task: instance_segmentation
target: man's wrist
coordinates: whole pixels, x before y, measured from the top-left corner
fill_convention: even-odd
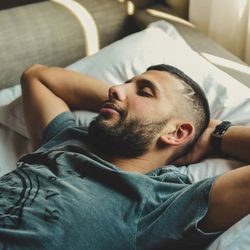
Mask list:
[[[224,135],[229,128],[230,127],[232,126],[232,123],[228,121],[222,121],[221,123],[216,126],[211,136],[211,140],[212,152],[215,154],[219,155],[223,154],[222,149],[222,140]]]

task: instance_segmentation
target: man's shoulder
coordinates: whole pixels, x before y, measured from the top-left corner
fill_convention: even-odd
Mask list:
[[[86,127],[81,127],[77,125],[75,118],[72,113],[73,112],[63,112],[53,119],[48,125],[45,130],[43,135],[43,139],[39,149],[41,150],[46,149],[50,149],[57,146],[61,144],[70,144],[75,143],[78,141],[82,141],[82,142],[86,141],[88,128]]]

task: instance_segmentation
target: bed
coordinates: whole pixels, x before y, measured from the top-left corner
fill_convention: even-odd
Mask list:
[[[165,21],[152,22],[147,29],[128,36],[104,48],[97,53],[79,60],[67,67],[72,70],[87,73],[110,84],[118,84],[123,82],[135,75],[144,72],[146,68],[152,65],[162,63],[169,64],[179,68],[193,78],[202,87],[206,94],[209,102],[212,117],[223,120],[230,120],[235,124],[250,125],[250,89],[237,80],[220,70],[200,56],[197,52],[193,51],[173,25]],[[3,175],[16,168],[15,163],[20,156],[32,151],[29,138],[25,125],[22,111],[20,86],[17,82],[14,86],[6,88],[0,91],[0,175]],[[219,237],[207,248],[208,250],[223,249],[248,249],[250,244],[250,216],[246,216],[240,221],[234,225]],[[199,163],[180,167],[181,171],[189,176],[192,181],[195,182],[207,177],[223,173],[244,164],[233,159],[211,159],[206,159]],[[75,111],[74,114],[77,120],[80,125],[87,125],[96,114],[91,112],[81,111]]]

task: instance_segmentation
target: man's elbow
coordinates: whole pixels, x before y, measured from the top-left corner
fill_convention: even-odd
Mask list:
[[[21,85],[31,82],[32,79],[36,79],[40,77],[39,76],[44,69],[48,67],[40,64],[35,64],[31,66],[26,69],[22,74],[20,80]]]

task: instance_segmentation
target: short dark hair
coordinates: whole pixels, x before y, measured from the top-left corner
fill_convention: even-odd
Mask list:
[[[188,143],[188,145],[182,150],[181,155],[187,153],[193,146],[198,139],[201,134],[207,127],[209,123],[210,117],[209,105],[206,97],[204,92],[198,84],[183,72],[177,68],[170,65],[162,64],[154,65],[147,68],[147,71],[153,70],[160,71],[164,71],[169,73],[175,77],[180,80],[184,87],[182,94],[189,94],[191,89],[192,93],[192,97],[185,101],[190,107],[192,112],[193,121],[195,129],[195,135],[192,141]]]

